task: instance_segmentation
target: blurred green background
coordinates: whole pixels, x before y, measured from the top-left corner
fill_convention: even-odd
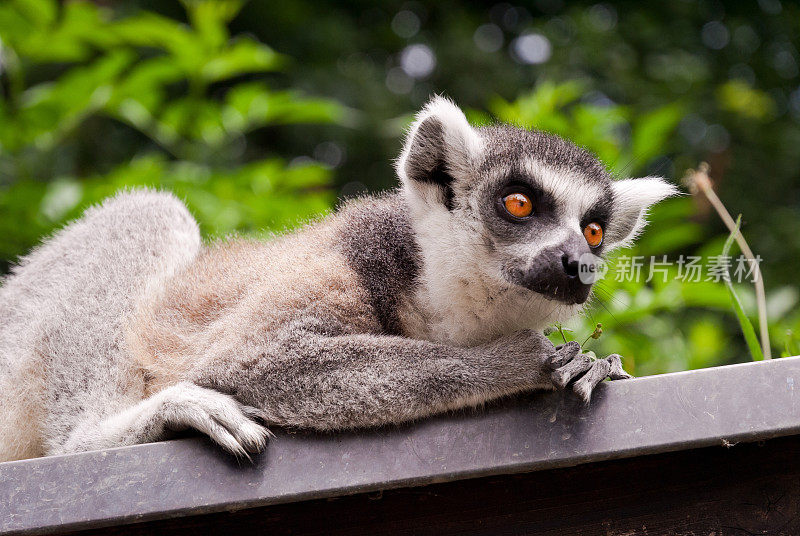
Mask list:
[[[677,0],[669,3],[536,1],[523,4],[502,3],[322,1],[263,2],[209,1],[56,2],[52,0],[5,0],[0,6],[0,274],[48,233],[120,187],[148,185],[171,189],[187,201],[207,236],[281,230],[334,207],[338,199],[394,186],[391,164],[412,114],[434,93],[446,93],[464,107],[473,122],[509,121],[559,133],[594,151],[619,177],[656,174],[679,181],[686,169],[708,160],[718,192],[733,214],[743,213],[743,232],[763,261],[774,354],[798,354],[797,263],[800,258],[800,6],[778,0],[728,2]],[[605,278],[587,315],[570,326],[580,341],[601,321],[605,334],[588,346],[599,353],[621,352],[631,373],[641,375],[745,361],[749,356],[723,283],[621,282]],[[703,199],[688,196],[660,204],[638,246],[622,255],[718,255],[728,233]],[[741,284],[740,292],[749,314],[755,314],[752,288]]]

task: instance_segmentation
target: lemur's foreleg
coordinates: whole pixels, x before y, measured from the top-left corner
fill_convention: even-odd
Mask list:
[[[243,456],[263,449],[270,432],[256,421],[284,426],[328,430],[356,428],[404,422],[455,409],[476,405],[506,395],[527,390],[572,387],[587,403],[595,386],[605,379],[628,378],[617,355],[598,360],[580,354],[580,346],[575,341],[555,348],[540,332],[524,331],[477,347],[465,348],[391,336],[371,335],[326,336],[300,330],[266,345],[253,358],[230,361],[223,372],[216,368],[190,382],[175,384],[116,414],[97,421],[87,421],[77,426],[57,453],[76,452],[163,440],[170,432],[193,427],[235,455]]]
[[[266,421],[279,425],[326,430],[361,427],[404,422],[449,410],[470,406],[520,391],[570,386],[587,402],[594,387],[606,377],[617,378],[627,377],[617,355],[597,361],[579,353],[579,344],[571,342],[556,349],[542,334],[531,331],[521,332],[477,347],[465,348],[385,335],[353,335],[331,336],[302,332],[272,342],[256,350],[254,355],[227,361],[224,371],[209,369],[195,379],[199,384],[231,394],[240,401],[264,410]]]
[[[254,421],[263,419],[263,413],[258,409],[242,405],[227,395],[186,382],[182,382],[167,388],[118,413],[97,421],[86,421],[77,425],[64,444],[58,447],[56,454],[116,447],[150,442],[165,439],[169,432],[193,428],[205,434],[232,454],[246,457],[248,452],[262,451],[271,432]]]

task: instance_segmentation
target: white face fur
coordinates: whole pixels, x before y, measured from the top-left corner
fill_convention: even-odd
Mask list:
[[[421,111],[410,130],[397,167],[422,256],[420,283],[404,315],[415,337],[462,345],[475,345],[524,328],[539,329],[579,313],[592,289],[574,276],[578,260],[585,252],[600,257],[614,249],[631,243],[644,226],[648,206],[677,192],[675,187],[659,178],[612,180],[601,163],[587,152],[553,135],[506,126],[471,128],[462,112],[451,101],[437,96]]]

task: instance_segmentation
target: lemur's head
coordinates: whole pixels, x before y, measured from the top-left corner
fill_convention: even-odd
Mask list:
[[[548,301],[578,308],[589,296],[592,284],[579,275],[579,264],[630,243],[643,228],[648,207],[660,200],[676,193],[676,187],[659,178],[613,180],[602,164],[588,152],[554,135],[504,125],[472,128],[460,109],[447,99],[439,97],[433,99],[420,113],[411,128],[397,166],[404,194],[408,201],[427,261],[440,255],[439,270],[464,278],[463,270],[453,268],[454,263],[468,265],[476,278],[495,281],[535,294]]]

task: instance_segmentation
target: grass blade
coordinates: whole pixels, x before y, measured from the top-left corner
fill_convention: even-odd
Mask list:
[[[733,307],[740,325],[741,329],[750,351],[753,361],[763,360],[764,356],[753,326],[745,313],[743,306],[732,284],[729,272],[726,269],[723,279],[729,293]],[[739,231],[741,223],[741,215],[739,215],[736,221],[735,229],[730,234],[723,247],[722,253],[722,257],[727,257],[736,236]]]

